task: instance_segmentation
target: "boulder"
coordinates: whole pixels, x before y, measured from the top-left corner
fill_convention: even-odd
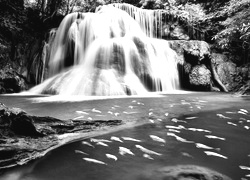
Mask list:
[[[194,67],[189,75],[190,82],[191,86],[198,90],[210,90],[211,78],[211,73],[204,64],[200,65],[197,65]]]
[[[27,89],[27,85],[24,77],[16,72],[16,71],[9,66],[5,66],[4,68],[0,69],[0,94],[7,93],[16,93]]]

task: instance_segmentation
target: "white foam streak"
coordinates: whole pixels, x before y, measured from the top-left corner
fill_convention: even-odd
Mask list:
[[[220,157],[226,159],[227,159],[229,158],[225,156],[218,153],[217,153],[210,151],[205,151],[203,152],[209,156],[213,156]]]
[[[134,154],[130,149],[123,147],[119,147],[119,154],[123,155],[127,154],[131,155],[135,155]]]
[[[84,161],[95,163],[97,164],[108,165],[102,161],[90,158],[83,158],[83,160],[86,160]]]

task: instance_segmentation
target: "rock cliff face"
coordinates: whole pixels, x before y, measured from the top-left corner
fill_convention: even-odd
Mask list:
[[[212,61],[220,78],[222,82],[227,88],[230,91],[232,91],[235,87],[234,79],[236,75],[236,65],[228,60],[228,59],[225,55],[221,54],[213,53],[212,56]]]
[[[73,140],[85,136],[81,133],[99,129],[105,126],[114,126],[122,124],[121,120],[93,121],[74,121],[70,120],[64,121],[50,117],[41,117],[31,116],[27,114],[23,110],[16,108],[7,108],[4,104],[0,104],[0,169],[1,169],[24,164],[33,159],[43,156],[48,151]]]
[[[230,92],[236,92],[237,94],[248,95],[250,94],[250,86],[249,88],[250,80],[250,64],[247,64],[242,66],[238,66],[234,63],[231,61],[229,57],[223,54],[216,53],[212,53],[211,55],[211,59],[217,73],[221,81]]]
[[[211,52],[209,44],[204,41],[190,40],[191,41],[181,40],[173,40],[169,42],[171,48],[176,51],[179,66],[180,82],[182,88],[187,90],[210,91],[228,91],[222,82],[218,75],[214,65],[211,58]]]

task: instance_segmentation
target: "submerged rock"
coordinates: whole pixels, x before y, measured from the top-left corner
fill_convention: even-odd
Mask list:
[[[70,120],[62,121],[58,119],[50,117],[43,117],[31,116],[22,110],[17,108],[9,108],[4,105],[0,103],[0,169],[24,164],[31,160],[43,156],[47,152],[66,143],[74,140],[83,137],[82,133],[97,129],[106,126],[111,126],[120,125],[122,121],[120,120],[109,120],[105,121],[101,120],[91,121],[74,121]]]
[[[151,179],[158,180],[203,180],[233,180],[227,176],[208,168],[195,165],[177,165],[175,166],[170,166],[164,167],[160,169],[153,171],[151,175],[144,177],[143,179],[147,180]]]

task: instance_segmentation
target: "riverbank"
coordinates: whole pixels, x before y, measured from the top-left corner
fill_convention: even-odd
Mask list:
[[[10,168],[11,167],[25,164],[31,160],[39,158],[43,156],[50,151],[61,146],[70,142],[104,133],[110,131],[114,131],[116,126],[121,126],[121,124],[124,129],[128,125],[123,121],[118,119],[114,120],[76,121],[70,120],[63,121],[55,118],[47,117],[31,116],[24,111],[18,108],[7,108],[4,104],[0,104],[0,121],[1,125],[0,132],[0,155],[1,153],[0,162],[0,169]]]

